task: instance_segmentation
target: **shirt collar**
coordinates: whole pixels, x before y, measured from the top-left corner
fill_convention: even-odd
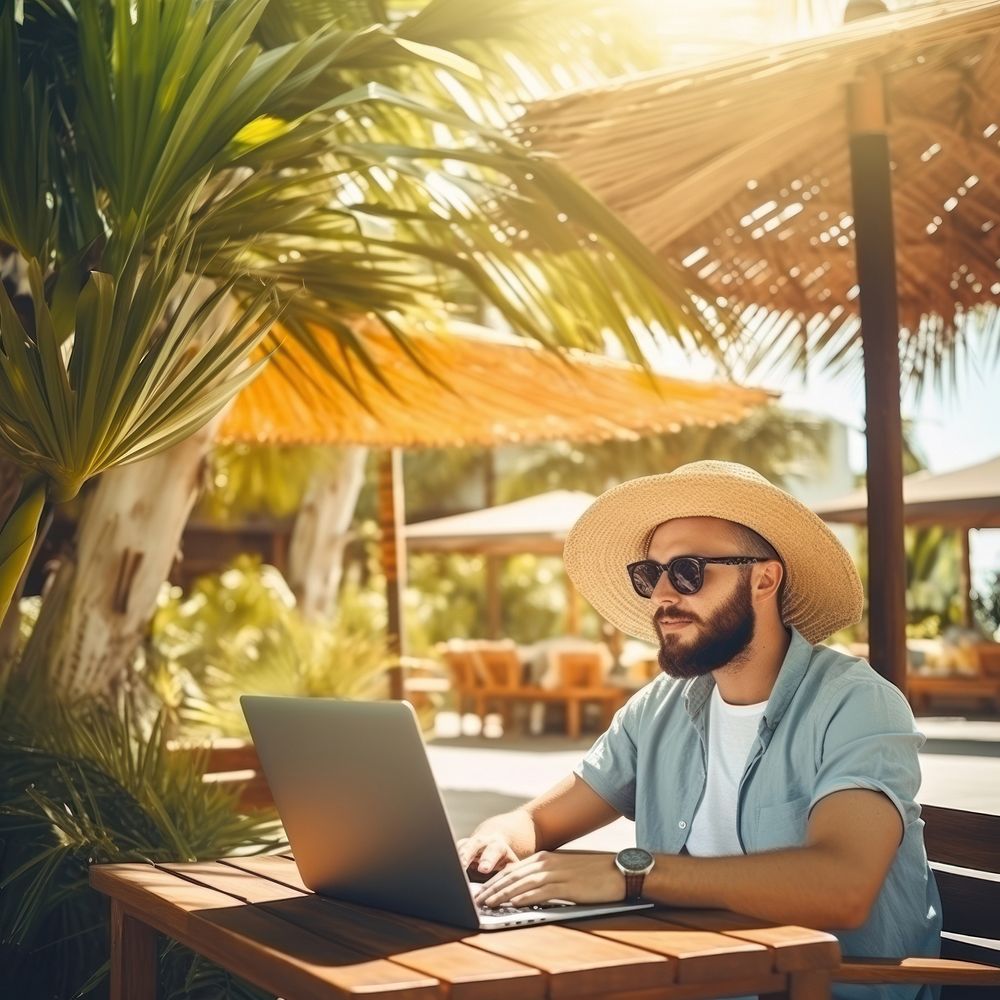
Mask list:
[[[775,729],[795,694],[808,669],[814,647],[794,627],[790,627],[791,636],[790,642],[773,688],[769,697],[761,723],[761,733],[766,731],[768,739]],[[692,679],[686,683],[684,690],[685,707],[690,717],[694,720],[702,713],[715,685],[715,681],[711,673]]]

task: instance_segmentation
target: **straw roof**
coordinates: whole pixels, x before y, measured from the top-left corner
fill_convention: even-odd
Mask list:
[[[1000,204],[994,182],[1000,163],[1000,2],[942,2],[859,21],[826,36],[759,49],[701,66],[646,74],[535,103],[520,122],[523,137],[537,148],[557,153],[566,167],[612,207],[653,250],[684,265],[716,293],[719,307],[764,304],[785,314],[777,323],[790,329],[821,314],[840,343],[856,334],[857,293],[848,152],[847,85],[873,66],[884,72],[889,110],[901,326],[915,333],[908,343],[916,366],[937,334],[951,329],[972,306],[1000,301]]]
[[[942,524],[967,528],[1000,527],[1000,454],[992,459],[946,472],[935,474],[925,470],[903,477],[904,518],[908,524]],[[864,524],[867,519],[867,494],[863,489],[839,498],[822,502],[812,508],[826,521]]]
[[[351,324],[386,384],[382,383],[355,358],[331,348],[327,357],[336,377],[293,338],[286,338],[271,364],[236,399],[219,432],[218,440],[284,444],[356,444],[383,447],[433,447],[530,442],[559,439],[596,441],[672,431],[691,424],[708,425],[736,421],[774,397],[774,393],[723,383],[706,383],[650,374],[638,366],[575,350],[558,355],[526,340],[498,335],[466,324],[455,324],[463,333],[436,334],[410,333],[410,344],[421,364],[407,354],[385,328],[372,319]]]

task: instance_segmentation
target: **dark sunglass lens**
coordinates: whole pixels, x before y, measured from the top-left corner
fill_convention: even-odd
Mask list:
[[[681,557],[671,561],[668,572],[669,578],[675,590],[679,593],[688,595],[696,593],[701,588],[703,580],[701,565],[696,559],[685,557]]]
[[[644,561],[631,566],[631,577],[634,589],[642,596],[648,598],[652,595],[661,574],[660,565],[652,561]]]

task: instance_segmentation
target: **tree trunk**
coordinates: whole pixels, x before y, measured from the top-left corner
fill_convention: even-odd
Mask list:
[[[201,489],[206,463],[219,417],[193,435],[164,453],[102,473],[93,492],[86,498],[76,537],[74,553],[62,563],[43,604],[41,614],[23,662],[29,670],[45,669],[55,692],[72,700],[106,695],[124,679],[134,653],[147,634],[159,592],[178,553],[180,540],[192,507]]]
[[[348,539],[348,532],[363,482],[367,447],[344,447],[342,451],[342,459],[332,467],[319,472],[312,478],[301,509],[296,518],[289,549],[288,581],[303,615],[310,620],[321,620],[333,614],[342,573],[344,548]]]

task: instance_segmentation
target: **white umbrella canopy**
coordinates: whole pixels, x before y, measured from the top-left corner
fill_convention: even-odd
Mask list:
[[[936,524],[966,528],[1000,528],[1000,454],[985,461],[946,472],[936,474],[925,470],[903,477],[904,518],[908,524]],[[865,490],[858,490],[837,499],[825,501],[813,508],[826,521],[862,524],[867,521],[867,495]]]
[[[524,499],[479,510],[407,525],[405,532],[408,549],[413,552],[457,552],[508,555],[526,552],[557,555],[561,553],[566,534],[578,518],[597,497],[582,491],[556,490]]]

